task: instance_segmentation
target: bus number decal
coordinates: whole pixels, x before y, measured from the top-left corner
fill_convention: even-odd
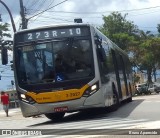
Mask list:
[[[71,29],[69,29],[70,35],[73,35],[73,30]]]
[[[39,32],[36,33],[36,38],[38,39],[41,33]]]
[[[81,32],[80,28],[76,28],[76,34],[79,35],[81,34]]]
[[[28,40],[32,40],[33,38],[32,37],[32,33],[28,33]]]
[[[57,37],[57,31],[52,31],[53,37]]]
[[[44,37],[47,38],[49,37],[49,32],[48,33],[47,31],[43,33],[45,34]]]
[[[69,29],[65,28],[67,29],[63,29],[49,30],[39,30],[36,32],[32,31],[34,32],[31,32],[24,34],[24,41],[29,41],[42,39],[46,39],[51,38],[51,39],[58,38],[68,37],[77,36],[84,36],[88,35],[88,31],[87,29],[77,28],[67,28]]]
[[[76,92],[72,93],[66,94],[66,97],[69,98],[76,97],[80,95],[80,92]]]

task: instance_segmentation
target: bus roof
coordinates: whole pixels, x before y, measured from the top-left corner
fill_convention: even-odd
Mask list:
[[[72,26],[93,26],[91,24],[81,23],[77,23],[67,24],[61,23],[63,24],[59,24],[45,25],[40,27],[36,27],[34,28],[21,30],[16,32],[15,34],[18,33],[24,32],[37,30],[40,29],[48,29],[54,27],[52,28],[56,27],[55,28],[61,27],[65,27],[69,26],[67,27]]]

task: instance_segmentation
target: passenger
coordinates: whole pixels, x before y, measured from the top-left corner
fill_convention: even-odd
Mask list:
[[[61,73],[65,71],[65,63],[64,63],[62,55],[59,54],[56,59],[55,61],[55,65],[56,73]]]

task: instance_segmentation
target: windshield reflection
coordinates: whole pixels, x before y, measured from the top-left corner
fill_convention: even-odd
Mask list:
[[[18,51],[19,62],[18,62],[17,66],[19,66],[17,71],[19,83],[28,84],[38,83],[45,82],[59,82],[64,81],[93,76],[94,72],[93,65],[92,50],[91,45],[89,40],[85,39],[79,39],[77,40],[70,40],[56,41],[48,43],[39,44],[22,47],[19,47],[17,51]]]

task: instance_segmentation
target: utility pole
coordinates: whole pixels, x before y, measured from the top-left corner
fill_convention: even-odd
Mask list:
[[[20,13],[22,20],[22,29],[27,29],[27,25],[28,21],[25,16],[25,7],[23,5],[23,0],[19,0],[20,6]]]

